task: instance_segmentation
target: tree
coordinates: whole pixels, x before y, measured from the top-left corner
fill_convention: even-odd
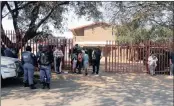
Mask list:
[[[50,24],[54,26],[54,28],[60,29],[64,23],[61,21],[65,20],[64,13],[66,13],[69,11],[74,11],[74,14],[79,16],[85,16],[90,19],[97,19],[101,18],[101,13],[98,9],[98,7],[102,5],[101,4],[100,2],[86,2],[82,1],[78,2],[60,1],[52,1],[47,2],[37,1],[15,1],[11,2],[3,1],[1,3],[1,22],[3,18],[7,16],[13,20],[13,23],[16,35],[16,41],[15,46],[16,44],[18,48],[20,48],[27,43],[26,42],[34,37],[43,33],[48,33]],[[8,38],[5,34],[2,24],[1,25],[1,39],[5,44],[5,40],[8,40],[9,44],[14,44]],[[39,29],[41,26],[43,30],[39,31]],[[22,45],[19,43],[20,41]],[[25,33],[20,33],[23,32]]]
[[[138,25],[142,27],[149,26],[154,27],[150,30],[152,31],[147,31],[147,33],[149,33],[153,32],[153,34],[156,33],[160,32],[161,31],[166,32],[164,31],[170,32],[170,36],[172,32],[173,38],[173,48],[174,46],[174,35],[172,31],[173,31],[174,25],[173,17],[174,15],[174,2],[170,1],[165,2],[159,1],[148,2],[140,1],[134,2],[124,1],[118,2],[108,2],[104,4],[107,11],[107,12],[106,16],[108,17],[110,22],[115,25],[119,24],[122,25],[127,25],[130,23],[134,22],[134,20],[138,20]],[[138,33],[134,35],[138,35],[142,30],[140,31],[141,27],[140,29],[138,28],[139,29],[132,32],[133,33]],[[132,37],[130,35],[129,38],[124,38],[127,39],[132,39]],[[157,26],[159,26],[162,28],[153,28]],[[143,29],[146,33],[145,29],[144,28]],[[153,30],[157,30],[154,32],[153,31]],[[161,41],[162,40],[161,38],[163,37],[160,37]],[[165,33],[165,35],[163,34],[165,36],[167,35]],[[153,35],[151,34],[150,34],[151,36]],[[147,34],[146,38],[148,36]],[[135,34],[130,34],[133,35]]]
[[[127,25],[117,26],[116,31],[115,30],[116,34],[115,35],[117,36],[116,39],[118,42],[125,44],[124,43],[134,44],[138,44],[138,45],[144,41],[151,40],[149,41],[158,42],[170,42],[173,34],[172,30],[168,28],[161,26],[153,26],[153,27],[149,29],[142,27],[136,27],[138,28],[133,27],[130,23],[127,27]]]
[[[139,56],[140,57],[138,54],[139,52],[139,48],[140,44],[142,44],[146,45],[147,44],[143,41],[148,41],[159,42],[165,43],[163,42],[170,42],[170,40],[172,37],[173,33],[171,29],[161,26],[152,26],[152,28],[148,29],[141,26],[138,19],[137,21],[136,19],[131,22],[123,25],[117,26],[115,29],[116,34],[115,35],[117,36],[116,39],[121,45],[127,44],[129,48],[127,52],[127,57],[129,51],[130,55],[131,55],[130,60],[136,59],[137,61]],[[135,46],[136,45],[138,46]]]
[[[109,2],[105,3],[105,8],[108,12],[107,16],[110,18],[110,22],[115,23],[119,22],[123,24],[126,23],[128,23],[135,19],[139,19],[141,25],[148,25],[146,24],[158,25],[170,28],[171,29],[173,29],[173,13],[174,11],[173,2],[166,2],[156,1],[150,2],[138,1],[136,2],[123,1],[119,2]]]

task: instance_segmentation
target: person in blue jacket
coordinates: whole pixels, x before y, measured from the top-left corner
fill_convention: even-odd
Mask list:
[[[26,51],[22,53],[22,58],[21,59],[24,71],[24,87],[28,87],[28,83],[31,89],[36,89],[36,86],[35,88],[33,80],[34,76],[34,71],[36,63],[37,59],[36,61],[36,57],[32,52],[31,54],[31,50],[32,50],[30,46],[27,46],[26,49]]]

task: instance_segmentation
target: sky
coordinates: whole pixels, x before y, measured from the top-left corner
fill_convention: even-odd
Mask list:
[[[73,13],[68,14],[70,15],[66,15],[68,16],[68,20],[67,25],[68,29],[69,29],[85,25],[93,23],[93,21],[88,21],[83,17],[79,19],[73,15]],[[52,27],[52,25],[50,25],[50,29],[54,32],[53,33],[52,32],[53,36],[60,36],[61,37],[72,38],[73,35],[72,35],[71,31],[64,32],[63,34],[58,32],[57,30]],[[2,23],[4,30],[14,30],[14,29],[13,25],[12,20],[8,19],[8,17],[4,17],[6,18],[3,18]]]

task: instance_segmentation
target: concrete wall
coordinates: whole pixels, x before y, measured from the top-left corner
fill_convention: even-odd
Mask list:
[[[95,25],[91,26],[84,28],[76,30],[75,29],[76,36],[74,35],[75,42],[83,42],[87,41],[90,42],[88,41],[93,42],[103,42],[109,40],[115,40],[115,35],[112,35],[112,27],[98,25]],[[84,35],[83,33],[82,29],[83,31],[84,29]]]

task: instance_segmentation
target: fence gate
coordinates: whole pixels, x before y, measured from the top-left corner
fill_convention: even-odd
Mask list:
[[[153,44],[149,41],[144,42],[137,45],[136,44],[132,45],[126,44],[122,44],[115,41],[107,41],[106,45],[105,46],[105,71],[109,72],[124,73],[149,73],[148,67],[147,60],[149,56],[152,51],[156,54],[158,59],[156,71],[156,74],[168,74],[169,70],[169,58],[168,60],[169,54],[169,47],[166,45],[161,45]]]

